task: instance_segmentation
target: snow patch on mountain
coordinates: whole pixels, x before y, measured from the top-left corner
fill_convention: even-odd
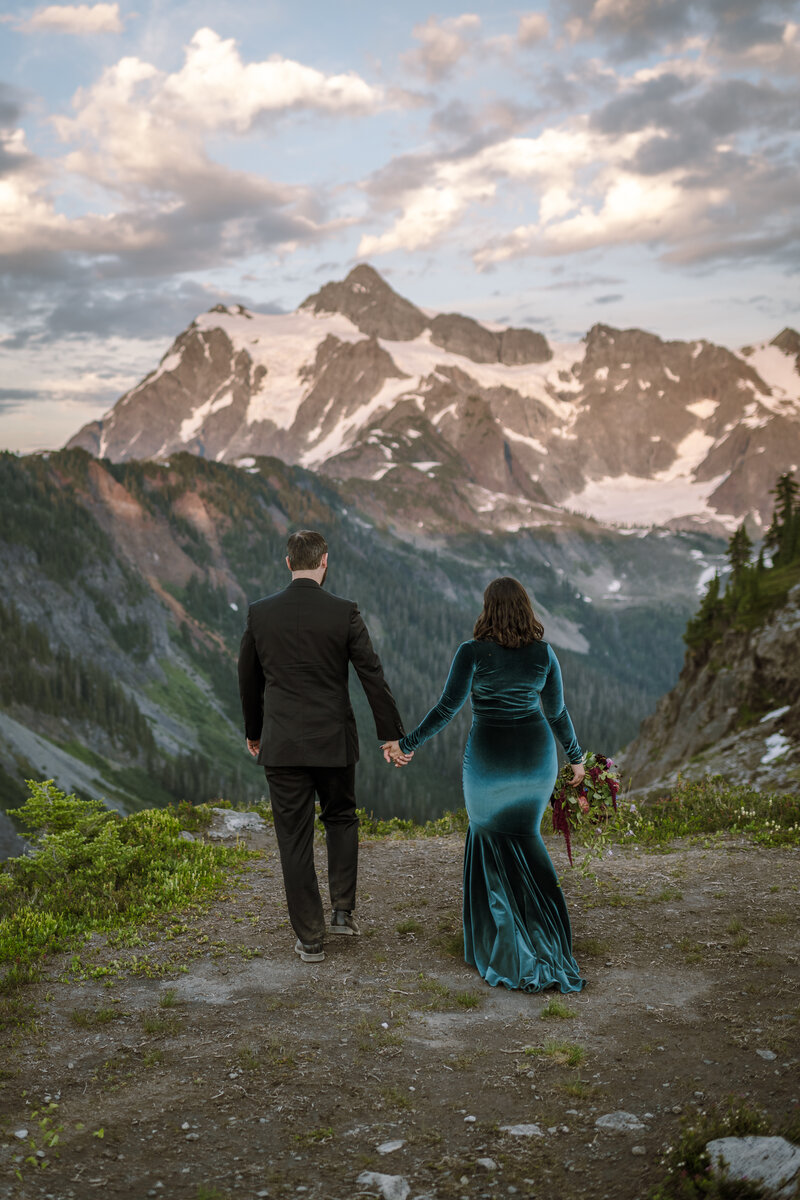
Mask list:
[[[686,405],[686,410],[699,417],[704,420],[713,416],[719,406],[719,401],[710,399],[703,399]]]
[[[541,441],[533,437],[519,433],[504,425],[502,429],[505,436],[512,440],[529,446],[540,454],[547,455],[548,451]]]
[[[206,417],[220,410],[233,404],[233,396],[229,388],[217,399],[210,399],[195,409],[191,416],[183,420],[180,427],[179,436],[182,442],[187,443],[199,432]]]
[[[390,378],[386,380],[378,392],[371,400],[354,411],[341,417],[333,429],[299,457],[299,464],[305,467],[312,467],[326,461],[347,448],[351,440],[372,416],[383,410],[388,411],[400,396],[409,391],[409,379]]]
[[[563,507],[611,525],[627,525],[631,523],[631,514],[635,513],[636,525],[660,525],[687,515],[718,521],[735,528],[738,522],[733,518],[724,518],[707,504],[708,498],[723,480],[724,475],[700,483],[684,475],[668,476],[667,472],[654,478],[626,475],[614,477],[609,476],[590,481],[581,491],[565,498]]]
[[[761,403],[772,412],[781,413],[800,413],[800,380],[795,359],[772,344],[760,344],[747,354],[743,353],[745,360],[768,386],[771,392],[770,396],[759,393]]]
[[[549,343],[554,356],[546,363],[529,363],[521,365],[507,365],[500,363],[478,363],[433,344],[429,329],[412,341],[391,341],[379,338],[379,343],[391,356],[397,367],[406,374],[419,380],[437,374],[437,368],[445,367],[461,369],[483,388],[507,387],[515,390],[523,397],[538,400],[564,420],[573,410],[572,404],[554,398],[552,392],[579,390],[580,385],[570,387],[570,381],[574,381],[573,368],[579,366],[585,356],[585,343]]]
[[[319,345],[329,333],[341,341],[354,342],[363,340],[363,335],[349,319],[339,314],[314,314],[305,309],[283,315],[267,315],[251,314],[247,320],[242,313],[214,311],[200,315],[196,324],[202,329],[220,328],[227,334],[236,350],[246,350],[256,367],[263,366],[267,372],[260,389],[251,399],[248,406],[246,420],[248,425],[268,420],[281,429],[289,429],[295,421],[298,410],[310,389],[301,376],[302,369],[313,366]]]

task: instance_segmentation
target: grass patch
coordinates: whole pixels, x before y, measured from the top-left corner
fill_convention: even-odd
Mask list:
[[[540,1019],[574,1019],[577,1014],[572,1010],[558,997],[552,997],[540,1012]]]
[[[294,1072],[296,1065],[293,1054],[285,1048],[283,1044],[276,1039],[271,1039],[261,1048],[259,1059],[263,1065],[270,1072],[272,1084],[276,1084],[287,1080]]]
[[[332,1127],[322,1127],[309,1130],[293,1135],[294,1140],[300,1145],[305,1146],[311,1146],[326,1143],[332,1140],[334,1135]]]
[[[721,832],[748,835],[758,844],[766,846],[783,846],[800,845],[800,794],[765,794],[745,785],[733,785],[722,776],[710,776],[696,782],[680,782],[671,795],[650,803],[637,812],[620,812],[617,822],[619,835],[625,836],[623,825],[632,830],[628,838],[645,847],[658,848],[676,838]]]
[[[94,931],[128,931],[157,914],[208,900],[228,882],[230,871],[247,858],[248,851],[181,839],[182,823],[175,814],[160,809],[144,810],[124,818],[97,800],[85,800],[58,790],[52,781],[28,781],[29,798],[14,814],[38,853],[9,860],[0,867],[0,963],[7,967],[0,981],[2,992],[35,978],[46,954],[70,948]]]
[[[800,1133],[800,1118],[796,1115],[790,1122],[775,1129],[766,1114],[738,1098],[731,1098],[698,1117],[685,1119],[677,1143],[660,1161],[665,1176],[650,1193],[650,1200],[755,1200],[767,1200],[775,1194],[756,1182],[727,1179],[715,1172],[705,1148],[709,1141],[722,1137],[768,1136],[776,1133],[796,1142]]]
[[[459,1008],[469,1010],[481,1007],[484,997],[480,992],[471,991],[459,992],[438,980],[420,974],[418,981],[418,994],[425,995],[425,1001],[421,1008],[427,1011],[455,1011]]]
[[[163,1009],[169,1009],[174,1007],[178,1004],[177,997],[177,993],[175,989],[171,988],[163,992],[159,999],[159,1007]]]
[[[593,1084],[578,1077],[568,1081],[560,1085],[560,1090],[566,1095],[572,1098],[577,1099],[587,1100],[602,1093],[604,1089]]]
[[[653,897],[654,902],[666,902],[675,901],[683,899],[683,893],[679,890],[668,887],[666,887]]]
[[[482,998],[480,994],[476,992],[463,992],[456,995],[456,1004],[460,1007],[468,1010],[480,1007],[482,1003]]]
[[[95,1010],[74,1009],[70,1014],[70,1023],[79,1028],[91,1028],[110,1023],[121,1015],[119,1011],[108,1007],[102,1007]]]
[[[165,1016],[147,1014],[142,1017],[142,1027],[144,1032],[151,1036],[169,1036],[177,1034],[180,1028],[180,1021],[177,1014],[172,1013]]]
[[[451,958],[463,959],[464,955],[464,939],[463,928],[456,931],[442,931],[435,939],[435,945]]]
[[[423,927],[420,922],[412,918],[409,918],[399,923],[396,927],[396,932],[401,935],[415,935],[423,932]]]
[[[388,1086],[381,1089],[381,1096],[385,1105],[390,1108],[401,1111],[406,1111],[412,1109],[412,1098],[395,1086]]]
[[[524,1054],[529,1057],[543,1057],[559,1065],[573,1067],[579,1066],[585,1059],[586,1055],[585,1049],[579,1045],[562,1041],[548,1040],[543,1046],[531,1047],[525,1047]]]
[[[611,952],[611,945],[608,941],[596,938],[586,937],[580,937],[575,939],[574,948],[577,954],[593,957],[604,957]]]
[[[465,807],[454,812],[448,811],[439,818],[421,824],[413,820],[395,817],[387,819],[378,818],[362,809],[357,810],[359,821],[359,832],[362,837],[377,838],[406,838],[446,836],[453,833],[466,833],[469,823]]]

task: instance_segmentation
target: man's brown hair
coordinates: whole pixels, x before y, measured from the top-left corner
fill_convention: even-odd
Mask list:
[[[320,533],[310,530],[301,530],[291,534],[288,539],[287,546],[287,556],[292,571],[307,571],[319,569],[322,557],[329,549],[324,538]]]
[[[491,582],[485,590],[483,609],[475,625],[473,635],[476,640],[493,641],[510,648],[522,647],[542,639],[544,631],[543,626],[535,617],[529,597],[523,586],[513,577],[500,577]]]

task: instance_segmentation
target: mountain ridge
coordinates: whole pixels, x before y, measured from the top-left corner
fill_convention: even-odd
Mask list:
[[[757,533],[769,518],[768,490],[777,474],[800,463],[800,362],[796,332],[787,328],[771,341],[736,353],[706,341],[664,341],[653,333],[594,325],[581,343],[551,344],[530,329],[491,328],[461,314],[427,314],[399,295],[368,264],[360,264],[344,280],[326,284],[290,314],[266,317],[237,306],[215,306],[180,334],[159,365],[100,420],[83,427],[67,444],[116,461],[167,457],[178,450],[237,464],[266,453],[349,482],[362,505],[408,537],[460,529],[509,529],[561,523],[571,509],[606,523],[690,527],[724,533],[746,518]]]

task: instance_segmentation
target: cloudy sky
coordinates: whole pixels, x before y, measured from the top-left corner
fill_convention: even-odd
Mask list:
[[[735,347],[800,323],[800,0],[552,0],[535,8],[362,0],[245,3],[241,0],[127,0],[96,4],[6,4],[0,20],[0,447],[23,450],[60,444],[154,366],[173,338],[199,312],[225,299],[268,312],[292,310],[307,294],[366,259],[418,305],[532,326],[554,340],[581,337],[594,322],[641,326],[667,337],[705,337]]]

